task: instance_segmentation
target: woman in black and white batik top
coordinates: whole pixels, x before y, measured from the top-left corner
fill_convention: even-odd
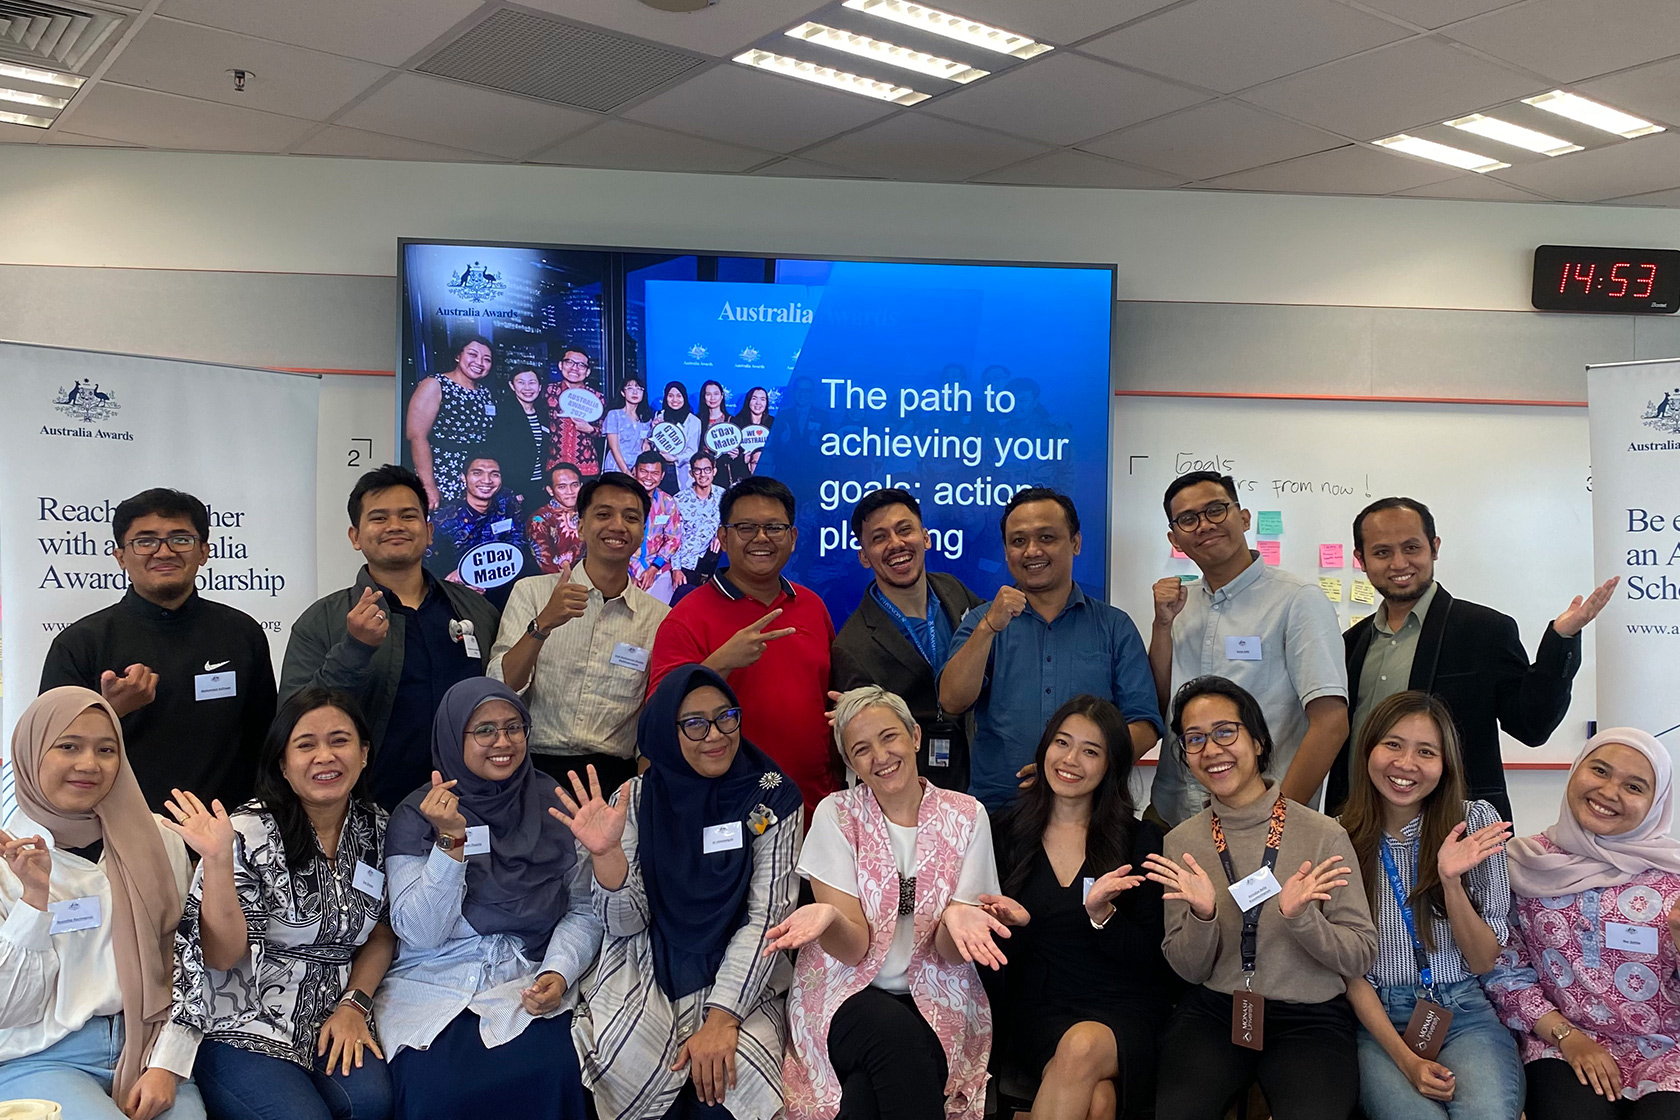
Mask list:
[[[282,1117],[300,1120],[389,1120],[392,1088],[372,1023],[372,997],[392,959],[396,942],[387,920],[382,866],[386,813],[362,795],[361,777],[369,749],[369,732],[352,699],[340,693],[306,688],[283,705],[265,742],[254,798],[229,816],[218,802],[207,807],[180,790],[168,807],[179,823],[174,828],[201,857],[178,931],[173,1020],[203,1034],[194,1069],[211,1120]]]

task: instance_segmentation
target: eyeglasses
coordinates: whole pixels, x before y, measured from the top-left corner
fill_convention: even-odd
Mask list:
[[[1236,503],[1226,502],[1214,502],[1198,511],[1187,511],[1168,520],[1180,530],[1187,532],[1194,531],[1202,520],[1214,525],[1224,522],[1232,509],[1237,508]]]
[[[162,545],[167,544],[169,550],[174,553],[188,552],[201,541],[197,535],[186,533],[173,533],[166,537],[148,536],[138,536],[131,538],[124,547],[140,555],[151,555],[156,553]]]
[[[686,738],[692,741],[701,742],[708,738],[712,727],[716,727],[719,732],[726,735],[731,734],[739,729],[741,721],[741,708],[735,707],[724,710],[714,718],[698,716],[678,720],[678,727]]]
[[[1202,752],[1210,739],[1219,746],[1229,746],[1234,744],[1243,728],[1240,724],[1227,722],[1215,725],[1210,733],[1188,732],[1181,737],[1182,748],[1186,754],[1197,754]]]
[[[588,369],[590,364],[588,360],[572,359],[565,359],[558,364],[562,367],[579,368]]]
[[[792,526],[786,523],[773,522],[769,523],[738,522],[728,524],[723,527],[732,530],[745,540],[755,539],[761,531],[770,542],[780,541]]]
[[[527,738],[528,728],[523,722],[513,722],[501,725],[487,722],[470,728],[469,732],[480,747],[487,748],[495,745],[500,735],[505,735],[511,743],[521,743]]]

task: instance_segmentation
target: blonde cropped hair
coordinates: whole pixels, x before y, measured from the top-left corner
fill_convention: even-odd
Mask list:
[[[865,709],[873,707],[883,707],[892,712],[912,735],[917,725],[905,701],[898,695],[875,685],[868,685],[850,690],[842,694],[836,704],[834,715],[834,740],[836,748],[843,760],[846,755],[843,738],[845,729],[854,718]]]

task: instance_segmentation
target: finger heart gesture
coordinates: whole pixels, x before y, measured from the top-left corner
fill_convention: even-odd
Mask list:
[[[436,829],[439,834],[457,837],[465,835],[467,826],[464,815],[460,813],[458,796],[453,792],[457,780],[444,781],[440,772],[435,769],[432,773],[432,786],[420,803],[419,810],[424,818]]]

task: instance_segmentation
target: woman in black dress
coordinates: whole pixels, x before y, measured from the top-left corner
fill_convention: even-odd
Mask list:
[[[1015,901],[1032,916],[1028,925],[1012,930],[996,1052],[1008,1063],[1022,1062],[1021,1074],[1042,1077],[1031,1109],[1034,1120],[1105,1120],[1146,1116],[1154,1100],[1158,1040],[1170,1006],[1172,975],[1162,955],[1163,905],[1161,888],[1143,878],[1144,857],[1161,851],[1162,833],[1154,824],[1137,820],[1127,783],[1134,763],[1125,718],[1111,702],[1085,694],[1066,702],[1050,719],[1035,755],[1038,779],[998,819],[994,829],[1003,897],[993,903],[1002,910]]]

